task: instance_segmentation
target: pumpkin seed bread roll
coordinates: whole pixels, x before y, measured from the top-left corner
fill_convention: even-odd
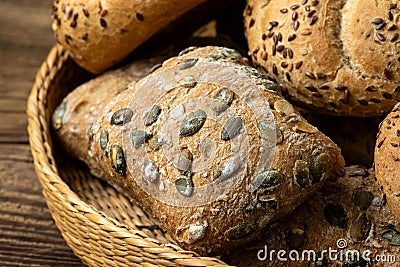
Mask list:
[[[183,14],[194,8],[206,0],[187,0],[183,1],[175,0],[142,1],[138,0],[134,1],[117,0],[111,1],[54,0],[53,4],[52,27],[59,42],[66,48],[77,63],[83,68],[94,73],[100,73],[124,59],[129,53],[165,26]]]
[[[149,71],[156,65],[161,63],[166,57],[159,56],[153,58],[137,60],[125,66],[115,70],[111,70],[79,86],[66,96],[62,102],[56,109],[53,114],[52,121],[52,126],[55,131],[57,139],[65,150],[72,156],[82,160],[86,160],[88,152],[89,139],[92,134],[90,125],[96,121],[107,104],[110,100],[122,91],[126,89],[127,85],[146,76]]]
[[[286,94],[294,101],[313,108],[317,111],[333,115],[361,117],[376,116],[389,112],[400,99],[400,23],[400,6],[397,1],[387,0],[379,1],[369,0],[363,1],[362,5],[356,0],[339,1],[317,0],[273,0],[269,1],[259,0],[247,0],[248,4],[244,12],[246,32],[249,48],[249,54],[258,68],[264,70],[270,78],[282,84],[287,90]]]
[[[254,239],[267,224],[287,214],[314,192],[326,181],[335,177],[342,171],[344,162],[339,149],[332,141],[304,120],[277,91],[280,87],[270,82],[257,71],[247,65],[247,60],[233,49],[212,46],[196,49],[192,48],[182,51],[179,56],[165,61],[162,66],[112,99],[92,128],[92,138],[87,160],[92,168],[103,172],[103,179],[118,188],[160,221],[163,228],[185,249],[195,251],[202,255],[216,255]]]
[[[396,216],[399,221],[400,219],[400,183],[399,179],[400,175],[400,122],[399,118],[400,116],[400,102],[394,108],[381,123],[380,125],[375,148],[375,163],[376,175],[378,182],[381,186],[382,189],[385,194],[388,204],[392,211]]]
[[[318,192],[302,204],[292,213],[283,219],[267,227],[262,234],[262,238],[238,251],[233,251],[222,257],[225,262],[239,267],[250,266],[326,266],[400,266],[399,260],[400,250],[400,225],[386,204],[385,198],[381,193],[375,179],[373,170],[357,166],[345,167],[345,175],[334,181],[330,181]],[[281,261],[276,255],[280,249],[287,253],[281,256]]]

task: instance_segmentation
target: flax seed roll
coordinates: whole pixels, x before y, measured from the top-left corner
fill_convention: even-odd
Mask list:
[[[400,23],[400,6],[397,1],[387,0],[380,1],[368,0],[362,2],[352,0],[345,1],[309,0],[273,0],[269,1],[257,0],[247,0],[248,4],[244,12],[246,32],[249,48],[249,54],[258,68],[264,70],[270,78],[282,84],[287,90],[286,95],[294,101],[313,108],[319,112],[340,116],[364,117],[381,115],[390,111],[400,99]]]

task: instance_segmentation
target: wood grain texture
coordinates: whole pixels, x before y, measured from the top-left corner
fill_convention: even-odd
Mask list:
[[[26,106],[26,100],[34,80],[37,71],[41,63],[55,42],[51,30],[50,14],[52,1],[48,0],[0,0],[0,7],[2,11],[0,18],[0,87],[0,210],[0,266],[84,266],[67,245],[56,227],[48,209],[41,191],[41,186],[36,176],[30,152],[26,130],[27,120],[25,112]]]

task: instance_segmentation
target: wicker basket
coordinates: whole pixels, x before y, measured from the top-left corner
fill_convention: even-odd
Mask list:
[[[216,258],[200,257],[193,252],[183,250],[175,244],[171,238],[159,227],[157,221],[150,217],[136,205],[114,189],[98,179],[92,177],[83,164],[67,157],[52,139],[50,121],[52,112],[66,94],[78,85],[88,80],[91,76],[75,64],[61,46],[57,45],[51,51],[39,70],[28,101],[27,110],[29,123],[28,128],[29,138],[36,171],[43,188],[43,193],[56,224],[67,243],[78,257],[86,264],[90,266],[229,266]]]

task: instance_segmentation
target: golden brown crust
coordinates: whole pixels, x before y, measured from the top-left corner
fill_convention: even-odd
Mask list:
[[[379,115],[389,111],[400,99],[400,63],[398,59],[400,55],[399,42],[400,27],[399,29],[400,8],[388,0],[382,1],[366,0],[361,6],[358,1],[328,1],[274,0],[266,2],[262,0],[250,0],[244,13],[245,17],[246,34],[249,46],[249,53],[258,67],[266,71],[270,77],[286,87],[288,96],[294,100],[313,107],[319,111],[330,114],[361,117]]]
[[[151,1],[126,1],[122,0],[110,1],[55,0],[53,9],[52,26],[58,40],[71,54],[74,59],[80,66],[89,71],[95,73],[99,73],[119,62],[133,50],[170,22],[205,1],[206,0],[191,0],[183,1],[173,0]]]
[[[384,197],[381,193],[375,179],[373,170],[368,170],[359,166],[345,167],[345,175],[334,181],[329,181],[322,189],[301,205],[292,213],[281,220],[267,227],[264,232],[256,242],[239,250],[228,253],[222,258],[228,263],[239,267],[250,266],[350,266],[399,266],[398,259],[400,249],[398,240],[393,239],[393,235],[400,235],[400,225],[386,205]],[[324,260],[309,262],[305,253],[305,261],[290,260],[289,255],[290,250],[297,250],[301,258],[303,251],[311,250],[317,253],[330,248],[334,250],[330,261],[328,251],[324,255]],[[355,250],[359,252],[360,260],[353,262],[340,261],[339,253],[344,253],[350,250]],[[270,261],[269,256],[272,250],[283,250],[288,253],[284,256],[288,261],[279,261],[275,251]],[[364,254],[371,260],[361,259],[363,251],[371,251],[370,255]],[[261,260],[257,259],[257,253],[261,250],[260,256]],[[263,253],[267,245],[267,254]],[[381,263],[376,257],[381,256]],[[296,253],[291,255],[296,258]],[[333,260],[336,255],[337,260]]]
[[[390,114],[382,121],[377,138],[375,150],[375,162],[376,176],[381,187],[386,196],[387,201],[389,206],[397,217],[400,221],[400,210],[399,206],[400,202],[400,183],[399,179],[400,175],[400,154],[399,150],[400,144],[400,123],[399,119],[400,115],[400,104],[397,104]]]
[[[218,254],[253,239],[266,224],[290,212],[325,182],[339,173],[344,165],[339,148],[329,139],[308,123],[277,93],[271,90],[276,86],[270,83],[255,70],[246,65],[246,60],[233,50],[219,47],[207,47],[185,51],[180,56],[164,61],[163,66],[114,98],[104,110],[102,117],[94,124],[92,145],[90,151],[96,165],[90,167],[105,173],[104,179],[124,191],[161,222],[163,227],[176,239],[183,248],[196,251],[202,254]],[[237,132],[236,140],[244,147],[246,138],[251,138],[248,147],[248,158],[242,162],[246,175],[231,185],[230,169],[235,174],[238,160],[231,151],[232,143],[223,139],[223,125],[232,125],[228,132],[233,135],[238,127],[238,122],[222,124],[209,112],[201,127],[194,123],[196,130],[187,135],[183,130],[184,118],[195,111],[202,116],[195,107],[190,107],[190,101],[214,97],[224,87],[220,84],[243,85],[249,79],[270,105],[277,130],[269,131],[268,124],[263,128],[268,136],[273,137],[276,147],[270,167],[260,181],[266,181],[263,188],[249,189],[261,155],[268,147],[262,146],[259,128],[245,99],[235,95],[229,109],[241,117],[244,131]],[[179,171],[179,163],[175,165],[179,151],[189,150],[193,156],[193,168],[186,172]],[[199,196],[203,186],[213,185],[212,189],[219,193],[219,181],[228,180],[229,191],[214,195],[207,190],[203,196]],[[168,84],[171,79],[180,84],[168,89],[158,98],[154,98],[151,93]],[[169,141],[168,134],[177,134],[182,133],[174,145]],[[192,79],[203,74],[207,82],[202,82]],[[211,200],[196,205],[201,197]],[[215,144],[215,150],[211,149],[208,141]],[[208,80],[212,75],[218,80]],[[227,111],[222,111],[224,117]]]

